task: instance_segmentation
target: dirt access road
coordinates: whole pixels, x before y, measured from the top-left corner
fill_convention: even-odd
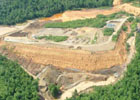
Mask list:
[[[88,88],[95,86],[101,86],[108,85],[114,83],[116,79],[114,77],[110,77],[110,78],[107,79],[109,80],[99,82],[95,82],[87,81],[82,82],[76,86],[64,92],[61,96],[59,100],[66,100],[66,98],[68,98],[72,97],[72,95],[76,89],[78,93],[87,89]]]

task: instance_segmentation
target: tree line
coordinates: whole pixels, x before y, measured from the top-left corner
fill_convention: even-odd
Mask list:
[[[0,0],[0,24],[5,25],[11,25],[22,22],[27,21],[25,20],[41,17],[48,17],[53,15],[54,14],[62,12],[66,10],[69,10],[81,8],[95,8],[105,6],[112,6],[113,0],[21,0]]]
[[[5,57],[1,55],[0,56],[0,100],[40,100],[38,93],[38,81],[33,79],[33,78],[26,73],[20,66],[20,65],[13,61],[9,60]]]
[[[140,0],[123,0],[123,2],[128,2],[139,1],[140,3]]]

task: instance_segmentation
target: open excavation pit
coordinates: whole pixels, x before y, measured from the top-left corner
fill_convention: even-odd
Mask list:
[[[52,83],[56,83],[61,86],[64,93],[62,95],[63,100],[67,96],[71,95],[74,90],[78,89],[78,92],[82,92],[86,89],[95,85],[107,85],[113,83],[117,78],[115,77],[120,77],[125,69],[125,64],[128,59],[128,56],[125,45],[126,41],[126,33],[128,33],[131,31],[124,32],[122,31],[120,35],[117,43],[111,41],[109,42],[107,41],[113,38],[111,36],[107,37],[103,36],[102,29],[93,28],[89,27],[85,27],[72,29],[71,28],[67,29],[55,28],[57,29],[51,28],[42,28],[46,22],[42,21],[39,25],[37,21],[34,25],[34,23],[22,31],[16,32],[4,38],[7,42],[1,41],[0,44],[0,52],[4,54],[10,58],[18,61],[23,67],[26,70],[40,79],[39,82],[39,87],[42,92],[46,94],[46,89],[48,84]],[[69,36],[68,40],[60,43],[56,43],[51,41],[42,40],[38,40],[34,37],[48,35]],[[91,45],[91,40],[97,35],[98,36],[96,43]],[[78,37],[82,39],[88,40],[88,43],[84,41],[76,39]],[[108,43],[105,45],[99,45],[104,43]],[[50,69],[45,66],[51,66]],[[119,31],[119,26],[118,28],[114,28]],[[111,21],[107,23],[115,23]],[[69,94],[69,90],[73,90]],[[46,86],[42,85],[44,81],[45,85]],[[83,86],[83,88],[79,88],[79,87]],[[92,45],[90,49],[88,48]],[[55,67],[53,70],[53,65]],[[129,23],[128,26],[130,29]]]
[[[107,22],[106,21],[107,25],[102,28],[85,27],[75,28],[42,28],[43,26],[46,22],[38,22],[37,20],[28,25],[29,26],[25,28],[21,31],[14,33],[13,33],[8,36],[4,37],[5,43],[3,41],[2,45],[7,45],[9,49],[7,52],[13,52],[17,59],[20,58],[25,59],[25,61],[27,61],[26,69],[28,70],[35,75],[36,75],[41,72],[42,68],[48,65],[52,65],[58,67],[58,68],[74,70],[89,71],[94,71],[106,68],[109,68],[116,65],[121,65],[126,61],[127,55],[125,48],[125,43],[126,33],[122,32],[117,43],[113,42],[112,41],[112,36],[116,34],[125,22],[127,19],[127,17],[123,17],[123,18],[111,20]],[[68,36],[68,40],[61,42],[55,42],[43,40],[39,40],[35,38],[41,36],[51,36]],[[107,27],[110,27],[111,24],[115,25],[114,30],[115,28],[115,32],[110,36],[104,36],[102,31]],[[37,64],[40,65],[40,68],[37,72],[38,67],[37,65],[37,68],[32,68],[32,64],[29,63]],[[91,42],[96,36],[97,38],[96,42],[92,44]],[[15,49],[11,49],[9,48],[14,48]]]
[[[89,27],[85,27],[73,29],[50,29],[42,28],[46,22],[44,22],[52,19],[55,20],[61,20],[62,16],[64,17],[63,21],[87,18],[91,18],[95,17],[92,13],[85,10],[80,16],[80,11],[76,11],[77,15],[67,14],[69,11],[63,14],[57,15],[51,18],[47,18],[40,20],[40,22],[33,23],[23,31],[19,32],[20,31],[14,33],[7,36],[7,32],[2,31],[6,34],[5,41],[8,42],[0,41],[0,52],[5,55],[14,60],[17,60],[23,67],[26,70],[37,77],[39,76],[40,80],[39,79],[40,87],[46,94],[46,86],[43,85],[43,89],[40,84],[47,83],[56,83],[62,86],[61,88],[64,92],[61,97],[61,100],[65,99],[67,96],[70,97],[76,88],[79,92],[83,92],[90,87],[95,86],[106,85],[114,83],[115,79],[117,77],[120,77],[125,69],[125,64],[130,62],[133,55],[130,51],[130,56],[129,58],[125,47],[126,39],[126,33],[128,33],[131,31],[124,32],[122,31],[120,35],[117,44],[111,41],[103,45],[99,45],[104,43],[113,38],[103,36],[102,29],[93,28]],[[52,34],[62,36],[64,35],[69,36],[68,40],[60,43],[56,43],[44,40],[36,40],[34,37],[43,35],[52,35]],[[118,11],[122,8],[113,8],[113,10],[107,11],[104,12],[106,16],[106,14],[110,14],[114,12]],[[95,37],[97,32],[98,32],[96,44],[91,44],[91,40]],[[96,10],[95,15],[104,13],[101,10]],[[134,41],[136,37],[132,37],[129,42],[132,46],[132,40]],[[81,38],[87,41],[82,42]],[[130,11],[132,12],[139,13],[132,10]],[[45,66],[51,66],[50,69]],[[77,39],[78,36],[81,39]],[[95,12],[95,10],[92,10],[91,11]],[[125,10],[127,5],[125,5]],[[70,17],[74,15],[75,17]],[[12,31],[11,29],[8,33]],[[53,70],[53,65],[55,67]],[[115,78],[111,76],[116,76]],[[52,30],[53,32],[50,34]],[[123,6],[119,6],[122,7],[123,9]]]
[[[14,54],[22,57],[30,61],[31,60],[36,63],[42,65],[47,66],[45,65],[51,64],[60,68],[66,68],[83,70],[87,71],[98,70],[106,68],[110,68],[112,66],[119,65],[123,64],[126,60],[127,56],[127,53],[125,49],[125,41],[126,35],[123,31],[120,35],[120,37],[116,45],[114,50],[98,52],[92,53],[88,51],[78,50],[63,49],[57,48],[49,48],[44,46],[46,45],[29,45],[14,43],[7,43],[9,44],[8,47],[15,47],[13,50]]]

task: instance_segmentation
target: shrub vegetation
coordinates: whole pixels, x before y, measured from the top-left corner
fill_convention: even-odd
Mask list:
[[[54,98],[57,98],[59,96],[60,92],[60,87],[54,84],[50,84],[48,87],[49,91]]]
[[[129,54],[130,48],[130,47],[129,43],[126,43],[126,49]]]
[[[114,30],[113,28],[105,28],[103,32],[105,36],[111,36],[113,34]]]
[[[47,28],[71,28],[86,27],[92,27],[101,28],[105,26],[106,25],[106,21],[117,18],[120,18],[125,15],[128,16],[132,15],[125,12],[121,11],[107,16],[103,15],[101,15],[101,14],[96,16],[96,18],[85,19],[81,20],[77,20],[65,22],[60,22],[48,23],[44,26]]]
[[[134,36],[134,33],[130,33],[129,35],[128,33],[127,40],[131,37]]]
[[[75,28],[87,26],[88,27],[94,27],[101,28],[106,25],[106,23],[107,19],[105,18],[93,18],[95,19],[91,19],[77,20],[73,21],[63,22],[49,23],[44,26],[47,28]]]
[[[68,38],[68,36],[54,36],[51,35],[47,36],[40,36],[36,38],[39,39],[43,39],[50,40],[55,42],[59,42],[66,41]]]
[[[128,18],[128,21],[131,22],[134,20],[134,17],[132,16]]]
[[[127,31],[128,29],[128,27],[124,25],[123,24],[122,29],[123,31]]]
[[[121,29],[116,33],[118,34],[113,35],[112,40],[113,41],[115,42],[118,41],[119,35],[120,37]]]

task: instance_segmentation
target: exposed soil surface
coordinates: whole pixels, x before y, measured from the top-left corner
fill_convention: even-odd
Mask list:
[[[109,67],[117,65],[121,65],[126,61],[127,55],[127,53],[125,49],[125,43],[126,33],[124,32],[122,32],[114,50],[108,51],[99,52],[93,53],[87,51],[77,50],[62,49],[56,48],[48,48],[44,46],[28,45],[12,43],[9,43],[9,47],[15,47],[13,51],[15,54],[28,60],[32,59],[32,62],[37,63],[41,65],[46,65],[51,64],[60,68],[67,68],[83,70],[87,71],[98,70],[106,68],[111,68]]]
[[[113,3],[114,6],[119,5],[120,5],[122,0],[114,0]]]
[[[0,36],[4,35],[8,33],[16,30],[16,28],[14,27],[2,26],[0,26]]]
[[[60,18],[62,15],[62,13],[58,13],[60,14],[56,14],[51,17],[46,18],[42,18],[41,17],[40,22],[44,21],[55,20],[62,20]]]
[[[28,33],[26,32],[18,31],[20,32],[16,32],[8,36],[19,37],[23,37],[28,36]]]
[[[84,70],[89,71],[95,70],[94,71],[106,68],[109,68],[116,65],[120,65],[124,63],[126,61],[127,55],[125,48],[125,41],[126,35],[123,31],[122,34],[121,34],[118,42],[116,45],[115,49],[110,51],[94,52],[96,53],[92,52],[92,53],[87,51],[77,50],[62,49],[55,47],[50,48],[40,45],[29,45],[13,43],[0,43],[3,45],[9,44],[9,47],[15,47],[13,51],[16,57],[17,56],[25,59],[28,61],[32,60],[33,63],[38,63],[36,64],[47,66],[45,65],[51,64],[60,68]],[[97,16],[95,15],[102,14],[106,15],[111,14],[117,12],[126,8],[126,5],[129,9],[131,6],[130,4],[124,4],[122,5],[116,6],[109,10],[105,10],[93,9],[78,11],[66,11],[65,13],[61,14],[53,15],[55,16],[46,19],[46,18],[41,19],[40,22],[54,20],[62,19],[66,20],[71,20],[83,18],[92,18]],[[38,23],[37,23],[33,25],[37,27],[35,28],[38,28]],[[41,27],[47,22],[43,22],[45,23],[39,26],[40,27]],[[137,13],[140,10],[137,10],[137,12],[135,11],[133,12]],[[33,71],[37,68],[32,68],[33,70]],[[29,30],[31,28],[30,26]],[[28,30],[28,28],[25,29]],[[73,19],[70,18],[75,18]]]
[[[113,75],[117,72],[120,76],[126,67],[123,66],[124,63],[128,64],[131,60],[134,55],[135,50],[134,45],[135,37],[129,38],[128,43],[132,46],[131,49],[129,56],[125,48],[126,36],[131,30],[130,31],[129,23],[127,23],[128,27],[129,27],[127,32],[121,32],[118,42],[117,42],[114,50],[98,52],[92,52],[81,50],[75,50],[63,48],[59,48],[55,46],[53,47],[48,47],[44,44],[40,45],[35,44],[33,45],[29,45],[18,43],[12,43],[0,41],[0,52],[5,55],[9,58],[15,60],[16,60],[22,65],[26,72],[30,74],[37,79],[38,75],[40,79],[39,83],[41,84],[48,83],[56,83],[62,86],[63,86],[64,90],[68,90],[63,93],[60,100],[64,100],[67,97],[71,97],[74,90],[77,89],[79,93],[80,92],[84,91],[84,90],[93,86],[93,85],[97,86],[110,84],[114,82],[116,78],[114,77],[107,77]],[[89,9],[85,9],[80,11],[67,11],[62,14],[57,14],[51,17],[47,18],[43,18],[38,21],[39,22],[28,24],[30,26],[26,28],[24,27],[28,25],[14,27],[14,30],[12,27],[8,28],[6,26],[3,30],[3,27],[0,27],[0,29],[2,33],[0,35],[6,34],[12,31],[19,29],[24,29],[27,33],[22,32],[18,33],[11,34],[11,36],[16,37],[21,37],[25,38],[28,35],[29,39],[31,36],[30,37],[28,33],[32,33],[37,32],[37,30],[42,28],[46,23],[54,21],[69,21],[78,19],[93,18],[100,14],[108,15],[120,11],[125,11],[131,13],[135,15],[139,15],[140,13],[140,8],[138,8],[134,7],[129,4],[127,4],[119,5],[121,2],[120,1],[122,0],[114,0],[114,5],[118,5],[112,8],[109,10]],[[56,69],[51,67],[52,68],[46,68],[47,65],[51,65],[56,66]],[[93,72],[92,76],[90,73],[85,74],[84,71],[88,71]],[[71,72],[67,72],[71,70],[75,72],[75,73]],[[93,74],[102,74],[100,75],[93,75]],[[44,95],[48,95],[46,91]],[[109,44],[107,48],[111,46]]]

